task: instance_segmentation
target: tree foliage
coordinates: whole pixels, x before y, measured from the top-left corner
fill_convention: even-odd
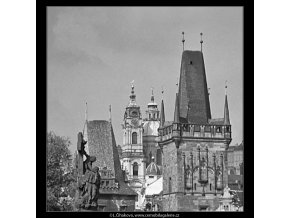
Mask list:
[[[72,156],[70,153],[69,147],[71,143],[68,138],[55,135],[52,131],[47,134],[47,211],[69,211],[73,210],[73,201],[75,193],[76,187],[76,173],[73,167],[72,162]]]

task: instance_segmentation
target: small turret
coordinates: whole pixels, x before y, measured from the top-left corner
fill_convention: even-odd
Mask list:
[[[179,102],[178,93],[176,93],[175,109],[174,116],[174,123],[179,123],[180,121],[179,116],[180,118],[179,107]]]
[[[229,111],[228,107],[227,92],[227,84],[225,87],[225,98],[224,113],[224,124],[226,125],[230,125]]]
[[[163,98],[161,104],[161,108],[160,123],[160,127],[163,127],[165,122],[165,118],[164,105]]]

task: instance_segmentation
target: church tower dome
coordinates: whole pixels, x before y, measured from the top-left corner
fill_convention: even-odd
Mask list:
[[[161,172],[159,168],[155,162],[154,161],[154,157],[152,157],[152,161],[148,166],[146,169],[146,175],[161,175]]]

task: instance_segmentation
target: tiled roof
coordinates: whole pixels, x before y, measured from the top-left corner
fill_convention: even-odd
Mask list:
[[[201,51],[187,51],[189,50],[183,52],[182,57],[180,73],[179,90],[179,109],[180,117],[186,119],[190,123],[202,124],[206,124],[211,117],[210,106],[208,92],[203,55]],[[182,119],[179,120],[182,122]]]
[[[115,140],[114,134],[111,123],[107,121],[103,120],[95,120],[93,121],[89,121],[87,127],[88,134],[88,138],[89,154],[96,156],[96,160],[93,164],[93,168],[95,166],[102,168],[105,166],[110,169],[112,173],[114,178],[119,182],[120,187],[117,193],[118,194],[137,195],[127,184],[125,184],[117,148]],[[116,193],[116,191],[112,190],[111,193]]]

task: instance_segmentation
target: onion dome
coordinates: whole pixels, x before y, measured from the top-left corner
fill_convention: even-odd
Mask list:
[[[161,174],[160,170],[158,166],[154,161],[154,157],[152,157],[152,161],[148,166],[146,169],[146,175],[161,175]]]

